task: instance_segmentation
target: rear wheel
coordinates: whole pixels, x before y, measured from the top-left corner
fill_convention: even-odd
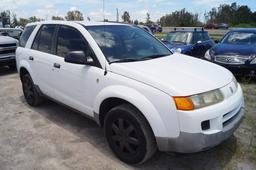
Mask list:
[[[29,74],[26,74],[21,77],[22,83],[23,93],[26,100],[29,105],[33,106],[37,106],[41,104],[42,102],[42,98],[39,93],[35,87],[35,86],[32,79]]]
[[[117,157],[124,162],[130,164],[137,164],[145,162],[153,156],[157,149],[155,139],[152,131],[145,118],[141,114],[138,110],[131,105],[127,104],[123,104],[114,108],[110,110],[106,116],[104,123],[104,128],[106,137],[110,147]]]

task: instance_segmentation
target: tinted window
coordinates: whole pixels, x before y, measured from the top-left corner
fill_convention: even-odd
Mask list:
[[[55,29],[55,25],[43,25],[39,31],[37,35],[33,44],[32,49],[35,49],[44,52],[48,53],[52,53],[52,48],[54,36]]]
[[[134,26],[122,25],[107,25],[103,26],[88,26],[86,27],[89,32],[96,41],[105,56],[109,62],[118,62],[116,61],[124,62],[128,60],[131,61],[135,61],[142,60],[146,58],[155,58],[160,57],[167,56],[171,54],[171,52],[155,38],[148,33],[144,31],[144,30]]]
[[[80,33],[80,32],[72,28],[65,26],[61,26],[58,32],[57,45],[57,55],[60,56],[64,57],[71,51],[84,51],[86,55],[87,54],[89,50],[87,44]]]
[[[193,36],[193,42],[191,43],[197,43],[199,41],[203,41],[203,34],[201,33],[194,33]]]
[[[29,38],[31,34],[35,28],[36,27],[34,24],[33,26],[29,26],[25,27],[25,29],[22,34],[19,41],[19,46],[21,47],[25,47],[26,44],[28,39],[29,39]]]

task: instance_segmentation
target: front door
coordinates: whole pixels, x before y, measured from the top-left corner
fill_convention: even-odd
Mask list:
[[[68,55],[72,51],[84,51],[85,54],[89,54],[95,61],[97,60],[87,42],[83,36],[79,31],[74,28],[67,26],[60,26],[57,35],[56,51],[56,55],[53,63],[59,67],[54,69],[54,73],[55,79],[54,84],[55,92],[57,100],[63,103],[89,115],[93,117],[93,102],[99,88],[98,81],[100,79],[104,76],[104,72],[97,64],[93,65],[88,65],[76,64],[68,63],[64,61],[64,57]]]

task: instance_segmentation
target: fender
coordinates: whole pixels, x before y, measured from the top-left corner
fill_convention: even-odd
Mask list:
[[[155,136],[168,136],[167,131],[167,130],[164,125],[164,123],[155,107],[153,105],[144,95],[133,89],[125,86],[115,85],[114,86],[110,86],[103,89],[98,95],[95,100],[93,108],[95,112],[99,115],[100,106],[103,101],[109,98],[116,97],[114,98],[119,98],[125,100],[133,105],[138,109],[141,111],[141,112],[145,117],[149,123],[152,129]]]
[[[23,68],[25,68],[29,73],[31,77],[35,84],[37,83],[35,82],[37,82],[35,78],[34,73],[31,68],[29,63],[25,60],[20,60],[19,64],[18,65],[18,70],[20,74],[20,69]]]

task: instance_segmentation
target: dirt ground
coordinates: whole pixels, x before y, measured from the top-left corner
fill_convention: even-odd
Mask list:
[[[50,101],[37,108],[33,108],[27,105],[23,96],[21,88],[21,84],[17,73],[9,71],[3,67],[0,71],[0,170],[19,169],[17,170],[48,169],[56,169],[60,170],[73,169],[87,169],[85,170],[98,169],[110,170],[115,169],[130,169],[193,170],[215,170],[223,169],[256,170],[256,83],[244,80],[242,85],[245,93],[246,111],[246,116],[241,126],[232,137],[217,147],[211,150],[195,154],[157,153],[153,159],[142,165],[136,166],[129,166],[119,161],[111,152],[105,140],[103,132],[93,121],[82,116],[60,105]]]

